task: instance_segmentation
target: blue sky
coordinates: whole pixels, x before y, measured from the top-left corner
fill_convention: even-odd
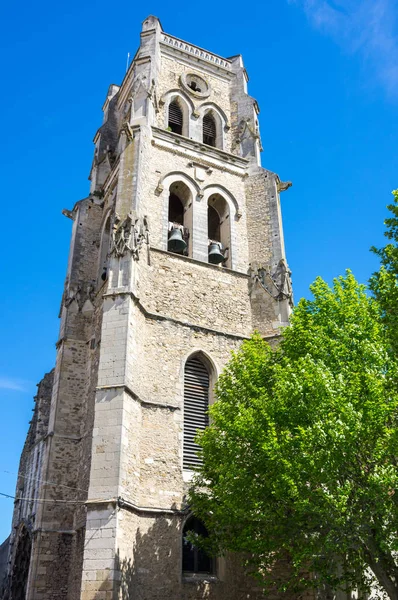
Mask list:
[[[1,432],[0,441],[0,492],[13,494],[19,457],[32,412],[36,382],[53,367],[59,323],[57,318],[65,274],[71,224],[60,212],[88,194],[88,177],[93,151],[92,139],[101,122],[101,108],[109,83],[120,83],[124,75],[127,52],[135,54],[142,20],[150,13],[159,16],[165,31],[227,57],[242,53],[250,78],[248,92],[259,100],[263,166],[277,172],[283,180],[291,180],[294,186],[281,195],[287,256],[292,271],[295,299],[308,295],[308,286],[319,274],[329,282],[349,267],[363,283],[377,267],[377,260],[368,252],[369,246],[383,244],[383,223],[391,190],[398,186],[397,152],[398,72],[397,11],[394,0],[259,0],[250,3],[218,2],[184,3],[146,2],[144,9],[136,3],[80,2],[23,2],[2,4],[0,45],[3,89],[1,104],[3,142],[1,146],[3,242],[0,363]],[[1,498],[0,541],[9,533],[13,500]]]

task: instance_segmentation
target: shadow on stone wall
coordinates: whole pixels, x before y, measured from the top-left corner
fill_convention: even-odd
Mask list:
[[[120,573],[120,580],[110,594],[109,581],[104,582],[95,596],[95,600],[188,600],[205,599],[213,597],[210,586],[204,582],[181,583],[181,519],[176,516],[165,517],[160,515],[151,527],[144,534],[139,527],[129,556],[123,557],[117,552],[115,560],[115,571]],[[105,590],[109,594],[104,594]]]

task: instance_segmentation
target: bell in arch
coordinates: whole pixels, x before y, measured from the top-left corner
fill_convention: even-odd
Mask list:
[[[183,238],[182,232],[180,228],[175,227],[169,232],[168,243],[168,251],[176,253],[182,253],[187,249],[187,244]]]
[[[208,253],[208,260],[210,264],[218,264],[222,263],[225,259],[225,258],[221,250],[222,250],[222,246],[220,242],[210,241]]]

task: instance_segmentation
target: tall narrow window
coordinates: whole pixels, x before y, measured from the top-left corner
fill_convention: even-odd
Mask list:
[[[187,520],[183,530],[183,561],[182,568],[184,573],[189,574],[199,573],[206,574],[214,574],[214,560],[202,550],[196,547],[187,539],[187,535],[189,532],[193,532],[204,538],[208,537],[208,533],[203,523],[193,516]]]
[[[172,132],[182,135],[183,131],[183,112],[178,102],[175,98],[169,105],[168,118],[168,126]]]
[[[203,142],[208,145],[215,147],[216,145],[216,125],[214,117],[211,113],[206,113],[203,118]]]
[[[183,468],[190,469],[201,464],[201,460],[198,456],[199,447],[194,441],[198,431],[203,431],[208,425],[208,421],[209,391],[210,383],[209,373],[206,367],[199,358],[193,357],[186,362],[184,374],[184,429],[183,452]]]
[[[214,207],[209,204],[208,207],[208,238],[211,240],[221,242],[221,232],[220,217],[217,211]]]
[[[102,233],[101,246],[100,257],[99,274],[100,284],[108,278],[108,262],[109,258],[108,255],[109,251],[110,239],[111,217],[108,217]]]
[[[190,192],[187,186],[182,182],[174,182],[170,187],[168,211],[168,238],[167,249],[171,252],[183,255],[188,256],[189,252],[189,229],[191,225],[191,211]]]
[[[230,222],[228,205],[224,198],[218,194],[214,194],[209,197],[208,204],[208,229],[209,251],[209,263],[213,264],[217,264],[229,267],[231,266],[230,237]]]

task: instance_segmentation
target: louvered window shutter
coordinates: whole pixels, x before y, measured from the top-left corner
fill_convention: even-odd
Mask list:
[[[204,364],[198,358],[192,358],[186,362],[184,376],[184,430],[183,453],[183,467],[189,469],[202,463],[197,454],[199,447],[194,441],[198,430],[204,430],[208,425],[209,385],[209,374]]]
[[[209,112],[203,117],[203,142],[208,145],[215,147],[216,145],[216,126],[214,118]]]
[[[181,109],[177,101],[170,102],[169,108],[168,121],[168,125],[173,132],[182,135],[183,123],[183,114]]]

